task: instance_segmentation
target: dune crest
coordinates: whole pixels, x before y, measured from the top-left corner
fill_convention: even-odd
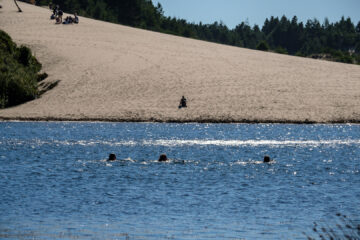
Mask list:
[[[38,99],[16,107],[0,110],[0,119],[39,120],[92,120],[114,121],[243,122],[360,122],[360,66],[283,55],[227,46],[147,31],[80,17],[80,23],[76,25],[56,25],[49,19],[51,10],[19,2],[23,12],[19,14],[12,0],[4,0],[0,2],[3,7],[0,11],[0,28],[8,33],[16,42],[30,47],[43,66],[43,70],[49,74],[49,78],[44,81],[49,84],[59,81],[57,86],[44,94]],[[187,99],[188,108],[178,109],[179,102],[183,94]]]

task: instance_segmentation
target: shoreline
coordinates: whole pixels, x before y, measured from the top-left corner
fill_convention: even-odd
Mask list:
[[[239,120],[227,120],[223,121],[215,119],[205,119],[187,120],[169,119],[171,120],[151,119],[146,119],[136,118],[132,119],[102,118],[58,118],[54,117],[38,118],[24,117],[16,118],[12,118],[0,117],[0,122],[85,122],[124,123],[169,123],[186,124],[190,123],[207,124],[286,124],[309,125],[311,124],[316,125],[349,124],[360,124],[360,120],[347,120],[325,121],[311,121],[307,120],[303,121],[287,120],[249,120],[245,119]]]

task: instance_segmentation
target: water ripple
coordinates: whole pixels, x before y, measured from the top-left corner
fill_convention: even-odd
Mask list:
[[[95,146],[99,145],[118,146],[163,146],[167,147],[186,146],[256,146],[301,146],[308,147],[324,145],[332,146],[341,145],[360,145],[360,140],[349,139],[347,140],[276,140],[196,140],[180,140],[182,139],[175,140],[161,139],[157,140],[125,141],[116,141],[88,140],[41,140],[37,139],[25,140],[12,139],[10,140],[4,140],[0,142],[0,145],[6,144],[15,145],[26,145],[39,146],[46,145],[79,146]]]

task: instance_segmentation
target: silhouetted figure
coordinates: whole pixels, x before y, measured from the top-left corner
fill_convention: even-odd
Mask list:
[[[62,22],[63,12],[61,9],[59,10],[58,11],[58,16],[60,19],[60,24]]]
[[[56,20],[55,24],[61,24],[62,22],[62,20],[60,16],[59,16],[55,18],[57,19]]]
[[[77,14],[75,11],[73,21],[76,25],[77,24],[79,23],[79,19]]]
[[[179,108],[187,107],[187,100],[183,95],[180,101]]]
[[[268,163],[272,161],[269,156],[264,156],[264,161],[262,162],[267,163]]]
[[[158,160],[159,162],[163,162],[168,161],[167,155],[165,154],[161,154]]]
[[[55,5],[57,6],[53,7],[53,15],[56,16],[58,15],[59,7],[59,5]]]
[[[108,162],[109,161],[115,161],[116,159],[116,155],[113,153],[109,154]]]
[[[63,24],[70,24],[74,21],[73,20],[71,16],[67,16],[63,22]]]

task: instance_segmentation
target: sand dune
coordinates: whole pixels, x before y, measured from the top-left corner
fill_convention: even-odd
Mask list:
[[[59,85],[46,93],[38,99],[16,107],[0,110],[0,119],[59,120],[153,121],[259,122],[360,122],[360,66],[323,61],[263,52],[205,42],[152,32],[80,17],[80,25],[56,25],[50,19],[50,9],[19,3],[24,12],[18,14],[12,0],[1,0],[3,7],[0,11],[0,28],[8,33],[17,43],[29,46],[43,65],[43,70],[49,74],[48,82],[60,80]],[[182,94],[188,98],[188,109],[177,109]]]

